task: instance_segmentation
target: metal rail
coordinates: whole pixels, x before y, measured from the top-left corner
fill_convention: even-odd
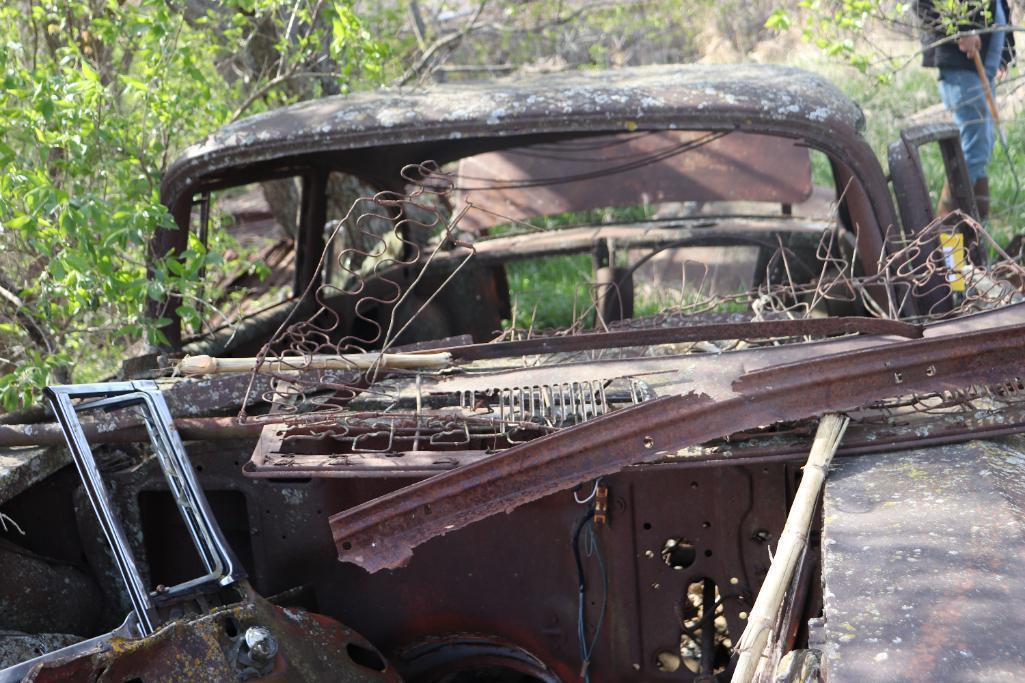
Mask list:
[[[700,324],[662,328],[628,330],[561,336],[541,337],[530,339],[453,347],[440,350],[450,352],[455,359],[478,360],[524,355],[701,341],[744,339],[759,339],[804,336],[828,336],[850,334],[892,335],[910,339],[923,337],[923,326],[899,321],[861,317],[839,317],[735,323]]]
[[[216,523],[196,478],[165,401],[156,384],[150,380],[87,385],[47,387],[46,394],[60,423],[85,489],[124,581],[138,621],[138,629],[143,636],[152,634],[161,623],[159,607],[171,601],[233,584],[244,576]],[[121,523],[110,502],[110,497],[78,415],[83,411],[120,409],[139,406],[154,451],[173,497],[207,573],[194,579],[169,587],[150,591],[145,584]],[[96,399],[76,404],[75,399]]]

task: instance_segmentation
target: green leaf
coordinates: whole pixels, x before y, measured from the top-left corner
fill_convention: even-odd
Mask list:
[[[786,10],[782,8],[776,8],[765,22],[764,26],[769,29],[779,32],[785,31],[791,27],[792,23],[790,18]]]

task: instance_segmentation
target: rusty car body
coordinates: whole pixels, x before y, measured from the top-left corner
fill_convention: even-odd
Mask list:
[[[170,302],[153,310],[167,319],[168,348],[128,367],[137,375],[106,384],[49,388],[59,427],[38,412],[0,423],[0,521],[7,525],[0,561],[18,585],[5,585],[0,681],[312,680],[495,681],[726,681],[733,673],[735,646],[773,559],[818,415],[841,411],[852,419],[760,673],[761,681],[992,680],[1025,664],[1011,606],[1020,590],[1020,476],[1025,415],[1025,313],[1020,266],[992,245],[978,225],[955,128],[909,130],[890,149],[888,176],[861,134],[862,112],[828,82],[800,70],[765,66],[692,66],[544,75],[507,83],[356,95],[305,103],[234,123],[190,149],[168,170],[161,192],[179,227],[156,235],[154,252],[182,251],[194,226],[206,236],[212,194],[288,176],[301,181],[291,298],[227,330],[190,338]],[[541,332],[517,327],[509,275],[516,262],[590,254],[593,296],[567,330]],[[745,285],[730,290],[685,284],[675,305],[635,316],[645,266],[659,254],[690,253],[678,265],[686,282],[693,259],[736,246],[754,250]],[[357,203],[357,213],[389,221],[398,251],[362,270],[342,256],[375,250],[333,244],[342,232],[326,208],[331,173],[350,174],[379,193]],[[918,149],[936,143],[962,212],[955,227],[934,216]],[[170,378],[173,361],[186,353],[256,357],[252,373]],[[401,369],[386,365],[313,367],[311,359],[381,351],[445,358],[444,367]],[[549,228],[533,219],[599,208],[686,204],[663,216],[605,212],[606,219]],[[799,208],[813,193],[814,162],[831,175],[828,215],[808,217]],[[943,250],[942,232],[960,234],[964,257]]]

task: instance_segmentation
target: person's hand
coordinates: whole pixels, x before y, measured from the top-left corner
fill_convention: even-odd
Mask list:
[[[1008,69],[1006,65],[1001,65],[998,69],[996,73],[996,78],[997,82],[1001,82],[1005,77],[1007,73]]]
[[[977,35],[973,35],[960,38],[957,40],[957,44],[960,50],[970,59],[974,59],[979,52],[982,44],[981,37]]]

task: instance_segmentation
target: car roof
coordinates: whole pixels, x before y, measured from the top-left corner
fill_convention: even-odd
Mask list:
[[[313,100],[259,114],[225,126],[189,148],[167,170],[161,188],[164,203],[171,206],[201,190],[224,185],[255,169],[305,164],[318,155],[333,154],[330,162],[366,178],[394,174],[400,166],[429,159],[445,162],[486,151],[520,145],[553,134],[565,136],[649,129],[704,128],[773,131],[794,136],[853,136],[865,126],[861,109],[823,77],[790,66],[750,65],[668,65],[542,74],[470,84],[449,84],[414,90],[390,89]]]

